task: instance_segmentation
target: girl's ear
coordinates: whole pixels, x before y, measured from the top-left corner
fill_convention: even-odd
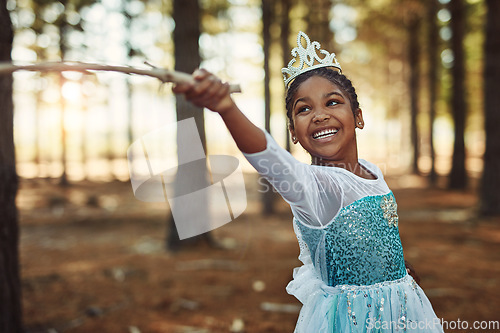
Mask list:
[[[362,114],[362,110],[361,109],[357,109],[355,113],[355,127],[358,128],[363,129],[364,125],[364,122]]]
[[[293,125],[290,124],[289,126],[289,130],[291,135],[292,142],[295,144],[299,143],[298,142],[298,139],[297,139]]]

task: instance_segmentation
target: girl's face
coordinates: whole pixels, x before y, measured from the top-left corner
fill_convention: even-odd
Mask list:
[[[292,106],[292,112],[293,126],[290,130],[295,143],[299,142],[312,156],[313,164],[335,164],[346,163],[345,167],[350,163],[357,163],[357,148],[355,132],[356,127],[362,128],[364,124],[360,108],[353,114],[349,98],[338,86],[327,79],[319,76],[313,76],[302,83],[297,90]]]

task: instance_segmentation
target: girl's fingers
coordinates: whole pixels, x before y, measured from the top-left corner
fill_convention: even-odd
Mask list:
[[[193,84],[184,82],[185,83],[179,83],[175,85],[172,87],[172,91],[177,94],[183,94],[187,92],[191,89],[193,88]]]
[[[181,94],[196,94],[196,91],[192,91],[197,85],[197,83],[201,81],[211,74],[210,73],[203,69],[198,69],[194,71],[192,75],[195,80],[195,82],[194,83],[188,82],[183,82],[175,84],[172,89],[174,93]]]
[[[232,101],[229,94],[229,84],[221,82],[219,78],[204,69],[198,69],[193,73],[194,83],[179,83],[173,87],[173,92],[183,94],[190,102],[199,107],[205,107],[217,112],[221,106],[230,104]]]
[[[204,100],[208,102],[215,97],[218,96],[219,91],[223,88],[222,82],[216,77],[212,75],[207,76],[201,81],[196,84],[191,91],[187,92],[186,97],[194,103],[199,103]]]
[[[215,76],[211,75],[206,75],[208,76],[204,76],[201,80],[197,80],[197,81],[192,90],[188,92],[188,98],[191,97],[195,98],[207,95],[213,88],[214,85],[217,85],[218,80]]]
[[[213,84],[208,88],[203,96],[201,96],[200,100],[206,100],[206,101],[211,103],[212,104],[218,104],[221,100],[229,95],[229,85],[218,80],[218,81]]]
[[[211,82],[210,83],[207,87],[205,91],[204,96],[208,98],[213,98],[218,96],[220,91],[222,90],[224,86],[222,82],[216,77],[212,76],[213,77],[209,78]]]
[[[193,73],[192,75],[196,81],[200,81],[207,77],[208,76],[212,75],[211,73],[204,69],[196,69]]]
[[[220,88],[217,93],[218,93],[218,97],[222,98],[228,95],[229,95],[230,87],[229,83],[225,82],[222,84],[221,90]]]

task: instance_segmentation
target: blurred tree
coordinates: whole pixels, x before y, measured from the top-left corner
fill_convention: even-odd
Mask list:
[[[435,185],[437,180],[437,176],[435,168],[435,158],[434,141],[433,128],[436,115],[436,104],[438,92],[439,76],[439,38],[438,34],[439,34],[437,22],[438,0],[427,0],[427,13],[428,35],[427,55],[429,64],[428,69],[429,108],[429,143],[431,162],[431,167],[429,177],[429,181],[431,185]]]
[[[407,163],[407,157],[412,171],[417,169],[417,163],[420,152],[418,144],[419,140],[418,116],[420,90],[419,85],[421,73],[422,31],[423,6],[421,0],[387,0],[383,1],[373,0],[366,1],[356,0],[348,0],[347,3],[355,8],[356,16],[354,23],[357,38],[345,46],[346,52],[353,57],[355,65],[348,64],[344,67],[349,70],[349,75],[363,77],[362,81],[373,89],[365,89],[358,87],[360,92],[363,91],[364,98],[370,98],[376,103],[380,103],[386,107],[385,117],[387,118],[385,140],[386,147],[382,150],[390,158]],[[386,94],[380,94],[381,90],[391,92]],[[341,29],[337,35],[342,36]],[[340,56],[342,62],[343,51]]]
[[[290,16],[291,4],[292,0],[281,0],[281,17],[280,24],[281,36],[280,34],[281,42],[281,47],[283,59],[282,67],[286,67],[291,59],[289,38],[290,36]],[[286,127],[285,134],[286,150],[290,152],[291,148],[290,143],[290,133],[288,129],[288,122]]]
[[[39,176],[41,171],[40,165],[42,161],[42,156],[40,144],[40,135],[42,134],[40,130],[41,126],[42,118],[40,114],[43,89],[43,83],[45,79],[45,73],[38,73],[38,76],[42,79],[38,80],[39,84],[35,92],[35,103],[36,103],[33,121],[35,130],[34,137],[34,145],[35,149],[34,154],[34,162],[37,167]],[[42,29],[44,25],[39,21],[40,13],[40,8],[39,3],[33,2],[31,5],[32,12],[34,13],[35,17],[31,26],[29,27],[17,27],[15,32],[22,31],[25,29],[32,29],[38,37],[43,33]],[[36,43],[30,46],[36,52],[38,60],[45,60],[47,56],[46,48],[38,46]]]
[[[175,27],[173,35],[173,39],[175,48],[175,70],[187,73],[191,73],[199,67],[201,60],[199,50],[199,38],[201,33],[199,24],[200,20],[200,6],[197,0],[173,0],[173,18],[175,22]],[[206,150],[206,145],[204,121],[203,110],[186,101],[182,96],[176,95],[177,111],[177,120],[181,120],[194,117],[198,128],[204,149]]]
[[[94,0],[31,0],[30,3],[34,16],[33,24],[30,28],[36,33],[38,37],[42,36],[46,37],[50,36],[47,32],[50,26],[55,27],[59,36],[58,45],[58,55],[61,61],[66,60],[67,53],[71,48],[70,34],[74,31],[83,31],[82,24],[79,13],[83,8],[89,6],[98,1]],[[67,174],[67,145],[65,123],[65,116],[66,102],[62,94],[62,88],[66,82],[66,79],[61,72],[58,75],[58,84],[60,88],[60,104],[61,118],[60,122],[61,130],[61,161],[63,169],[60,181],[61,185],[68,185]],[[38,45],[32,47],[37,54],[38,59],[43,60],[48,57],[50,52],[45,48]]]
[[[214,35],[227,32],[230,27],[230,19],[227,14],[228,9],[232,6],[227,0],[200,0],[200,5],[201,27],[202,32]],[[203,60],[207,60],[203,54]],[[203,52],[206,50],[201,50],[199,51]]]
[[[264,64],[264,91],[265,113],[265,127],[266,131],[270,132],[270,116],[271,110],[270,103],[271,105],[270,84],[270,71],[269,66],[270,58],[271,36],[271,24],[273,17],[273,4],[272,0],[262,0],[262,32],[263,42]]]
[[[130,0],[122,0],[115,10],[118,11],[123,18],[123,28],[125,32],[123,41],[126,63],[136,56],[145,57],[141,50],[132,45],[133,32],[132,27],[133,20],[139,16],[139,13],[135,13],[130,9],[134,7]],[[107,111],[108,117],[108,128],[106,138],[107,142],[106,147],[106,156],[108,164],[109,173],[112,178],[116,178],[116,174],[114,168],[115,159],[119,158],[119,154],[116,153],[114,142],[115,132],[119,132],[119,127],[114,118],[113,108],[109,107]],[[126,101],[126,115],[127,121],[126,134],[127,146],[130,146],[133,142],[134,138],[133,131],[133,102],[134,90],[129,75],[124,78],[125,84],[124,88],[125,90],[124,94]],[[113,131],[113,125],[117,126],[116,131]],[[110,86],[106,87],[111,90]],[[112,94],[110,90],[110,97]]]
[[[200,64],[199,42],[200,34],[200,6],[198,0],[173,0],[173,18],[175,22],[175,26],[173,37],[175,51],[175,70],[187,73],[192,73]],[[198,190],[200,185],[208,182],[206,167],[200,164],[191,164],[192,168],[188,170],[187,166],[179,167],[176,175],[175,186],[175,193],[187,192],[187,187],[192,187],[193,191]],[[206,154],[206,139],[203,110],[191,103],[186,101],[182,95],[176,95],[176,110],[177,122],[189,118],[194,118],[196,123],[203,146]],[[189,243],[196,243],[202,240],[206,241],[211,245],[213,241],[210,233],[206,233],[188,240],[180,241],[171,212],[168,219],[169,221],[169,231],[167,239],[167,249],[174,251],[180,250],[182,245]],[[198,207],[207,204],[203,202],[197,202]],[[185,181],[189,179],[190,185]],[[189,173],[189,177],[185,176]]]
[[[130,59],[136,55],[140,54],[142,55],[141,51],[134,48],[131,42],[132,32],[131,27],[134,16],[130,12],[127,7],[129,0],[122,0],[121,13],[125,20],[126,37],[125,42],[125,50],[127,54],[127,58]],[[127,100],[127,116],[128,120],[127,125],[127,141],[129,146],[133,143],[134,139],[133,130],[133,85],[132,85],[129,77],[128,76],[125,78],[126,82],[126,92],[125,92]]]
[[[466,12],[464,0],[451,0],[449,4],[449,9],[451,13],[451,21],[450,23],[452,32],[451,45],[454,57],[453,64],[451,71],[452,75],[452,89],[451,102],[452,114],[454,122],[454,141],[451,171],[449,175],[449,187],[453,189],[464,189],[467,184],[467,176],[465,166],[465,160],[466,156],[465,149],[465,124],[467,108],[466,92],[465,87],[465,57],[464,44],[466,20]]]
[[[12,88],[13,79],[11,75],[2,75],[0,79],[0,217],[0,325],[0,332],[18,333],[23,332],[22,323],[21,294],[18,247],[19,237],[17,210],[15,202],[18,186],[18,181],[16,171],[13,132],[13,111]],[[0,0],[0,61],[11,61],[11,54],[13,38],[13,31],[9,14],[7,10],[5,0]]]
[[[270,60],[271,34],[271,23],[273,19],[273,0],[262,0],[262,30],[263,42],[264,64],[264,92],[265,114],[265,130],[271,133],[270,123],[271,113],[271,102],[270,79],[271,75],[269,66]],[[262,197],[263,213],[268,215],[274,213],[274,203],[275,193],[269,185],[266,191],[264,191]]]
[[[61,126],[61,144],[62,150],[61,154],[62,172],[60,180],[60,185],[64,186],[68,185],[67,172],[67,135],[65,123],[66,111],[66,102],[62,92],[62,90],[66,82],[66,80],[62,72],[59,73],[60,97],[60,106],[61,118],[60,122]],[[59,52],[61,61],[65,61],[68,45],[67,37],[69,25],[67,21],[67,15],[66,8],[68,4],[68,0],[61,0],[60,2],[64,8],[55,23],[58,28],[59,34]]]
[[[497,16],[500,12],[500,1],[496,0],[486,0],[487,8],[487,14],[485,28],[485,32],[484,55],[485,59],[484,70],[484,103],[485,123],[486,145],[484,156],[484,167],[481,184],[480,199],[481,204],[480,211],[481,215],[500,215],[500,178],[498,175],[500,168],[500,132],[497,127],[500,123],[500,48],[500,21]]]
[[[308,29],[307,27],[308,34],[312,40],[320,41],[323,49],[330,50],[334,50],[334,41],[333,34],[329,27],[330,16],[329,16],[331,7],[333,6],[333,0],[308,0],[307,3],[307,7],[309,11],[306,17],[307,23]]]
[[[421,15],[417,5],[418,1],[410,1],[412,5],[412,9],[408,10],[408,23],[407,27],[408,31],[408,61],[410,69],[409,87],[410,99],[411,133],[410,135],[413,148],[412,167],[412,173],[419,174],[418,160],[420,155],[420,147],[418,125],[419,104],[420,72],[420,55],[421,45],[420,41]]]
[[[27,46],[37,54],[37,59],[42,61],[47,59],[47,47],[41,47],[40,45],[41,36],[48,37],[44,33],[44,29],[46,26],[46,22],[41,18],[45,5],[35,1],[33,2],[24,2],[22,3],[16,2],[16,7],[11,10],[11,15],[14,15],[18,17],[21,11],[31,11],[34,17],[32,21],[21,21],[18,18],[14,33],[22,33],[26,31],[30,31],[34,32],[37,38],[36,42]],[[38,169],[38,175],[42,175],[41,163],[47,161],[49,157],[47,156],[42,156],[41,142],[41,136],[42,118],[40,114],[42,107],[42,95],[45,85],[47,74],[45,73],[37,73],[38,78],[37,79],[38,84],[35,91],[35,111],[33,115],[34,135],[33,134],[34,140],[33,144],[34,148],[34,155],[33,160]]]

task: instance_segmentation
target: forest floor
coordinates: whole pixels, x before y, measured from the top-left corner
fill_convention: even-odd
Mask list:
[[[289,209],[280,198],[276,202],[277,214],[267,217],[259,214],[260,206],[254,176],[249,176],[248,207],[245,213],[234,221],[212,232],[219,246],[214,247],[204,243],[186,247],[175,253],[165,251],[165,244],[167,208],[165,204],[144,203],[135,199],[129,182],[93,183],[81,181],[63,189],[47,180],[21,180],[18,202],[21,229],[20,246],[24,320],[27,333],[43,332],[150,333],[267,332],[293,332],[301,304],[284,290],[295,267],[299,266],[298,247],[292,228]],[[447,329],[446,332],[492,332],[496,330],[471,330],[474,321],[500,321],[500,219],[478,219],[474,211],[478,200],[474,190],[457,192],[426,188],[421,177],[389,178],[389,183],[396,195],[400,217],[400,231],[406,258],[414,266],[421,278],[421,285],[431,301],[437,315],[447,321],[467,322],[469,330]]]

